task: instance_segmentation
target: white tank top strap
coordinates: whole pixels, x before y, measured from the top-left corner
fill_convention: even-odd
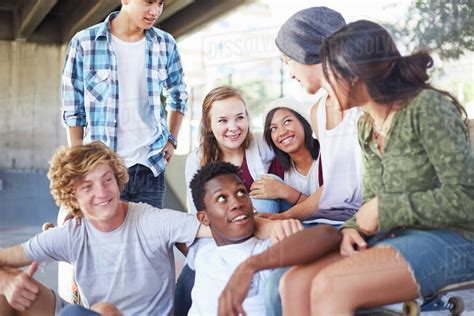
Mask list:
[[[325,134],[326,132],[326,120],[327,122],[326,113],[326,103],[328,95],[327,91],[322,88],[321,87],[316,94],[317,100],[317,110],[316,114],[318,116],[316,117],[318,129],[318,135]]]

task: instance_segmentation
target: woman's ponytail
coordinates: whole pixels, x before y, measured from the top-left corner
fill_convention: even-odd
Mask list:
[[[408,56],[401,57],[397,62],[397,66],[398,74],[402,80],[416,88],[424,88],[428,84],[429,76],[426,71],[433,66],[433,59],[427,51],[418,51]]]

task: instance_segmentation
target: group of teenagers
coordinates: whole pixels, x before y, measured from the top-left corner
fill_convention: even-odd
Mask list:
[[[313,7],[297,12],[282,25],[275,41],[292,78],[298,80],[306,92],[316,95],[314,104],[308,106],[290,98],[278,99],[265,107],[263,134],[251,132],[245,98],[239,90],[229,86],[213,88],[203,99],[199,146],[188,155],[185,169],[189,214],[128,200],[123,194],[137,170],[132,173],[117,148],[91,136],[90,142],[59,149],[52,158],[48,175],[52,194],[56,202],[76,217],[21,244],[0,251],[0,313],[7,315],[121,315],[351,315],[357,310],[425,297],[448,285],[474,279],[474,162],[466,114],[459,102],[447,92],[434,88],[427,72],[434,62],[425,50],[402,57],[388,31],[378,24],[363,19],[347,24],[339,13],[325,7]],[[72,263],[84,307],[67,303],[54,291],[32,278],[40,262],[63,261]],[[186,264],[175,286],[173,247],[177,244],[187,255]],[[17,268],[30,265],[24,272]]]

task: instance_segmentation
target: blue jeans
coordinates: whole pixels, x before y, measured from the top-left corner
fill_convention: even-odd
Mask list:
[[[100,316],[100,314],[93,311],[82,306],[78,305],[69,305],[60,310],[61,311],[56,315],[61,316]]]
[[[255,209],[257,213],[272,213],[274,214],[279,213],[279,200],[251,198],[252,204]]]
[[[134,202],[143,202],[158,208],[163,208],[164,199],[166,188],[164,172],[155,177],[153,173],[149,168],[139,164],[136,164],[128,169],[129,180],[121,194],[121,198],[127,201]]]
[[[267,213],[278,214],[281,210],[280,199],[263,199],[251,198],[253,207],[254,207],[257,213]],[[282,182],[284,182],[279,176],[272,174],[266,174],[266,176],[268,176],[278,180]]]
[[[193,270],[186,264],[183,268],[177,281],[175,294],[174,301],[174,316],[185,316],[187,315],[192,304],[191,292],[194,285],[195,277],[195,271]]]
[[[264,291],[265,299],[265,306],[266,316],[278,316],[282,315],[282,310],[281,299],[279,291],[279,284],[282,277],[284,273],[288,271],[291,267],[285,267],[283,268],[279,268],[272,271],[269,276],[265,283]]]
[[[397,229],[387,232],[380,232],[367,240],[369,246],[376,247],[390,246],[398,251],[409,265],[416,281],[419,287],[419,293],[421,297],[426,297],[435,293],[440,289],[446,286],[457,283],[470,281],[474,280],[474,242],[466,239],[456,232],[438,229],[427,230],[405,229]]]
[[[283,212],[288,210],[292,207],[295,206],[289,202],[288,201],[284,199],[280,199],[279,202],[279,212]]]

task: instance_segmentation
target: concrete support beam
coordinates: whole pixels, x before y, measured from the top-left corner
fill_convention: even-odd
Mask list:
[[[10,11],[6,11],[0,10],[0,39],[3,40],[11,40],[14,38],[13,29],[14,14]]]
[[[23,6],[18,9],[19,10],[17,19],[16,23],[15,38],[21,40],[25,40],[29,38],[32,33],[33,33],[44,18],[50,11],[57,2],[57,0],[37,0],[35,1],[27,1]]]
[[[187,6],[194,2],[194,0],[170,0],[172,1],[168,1],[165,3],[165,7],[161,15],[158,20],[158,23],[165,20],[169,17],[173,15]]]
[[[82,5],[73,12],[71,14],[67,19],[62,22],[61,29],[66,31],[62,35],[62,42],[67,43],[72,37],[75,33],[92,25],[101,21],[104,17],[108,13],[116,8],[121,4],[120,0],[90,0],[86,1],[83,1],[83,5]]]
[[[101,21],[112,11],[120,8],[121,0],[0,0],[0,40],[16,40],[40,43],[54,43],[63,44],[68,42],[75,33]],[[249,3],[255,0],[167,0],[164,11],[158,21],[158,27],[178,37],[190,32],[194,32],[205,25],[242,4]]]
[[[160,28],[172,34],[176,38],[187,33],[192,32],[224,14],[229,12],[240,5],[251,2],[251,0],[209,0],[205,1],[195,1],[162,22],[157,26]]]
[[[0,10],[15,10],[18,6],[18,0],[4,0],[0,1]]]

